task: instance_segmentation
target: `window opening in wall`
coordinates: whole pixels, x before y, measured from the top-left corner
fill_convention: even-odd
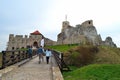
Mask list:
[[[89,21],[88,23],[90,24],[92,22]]]
[[[12,47],[12,50],[14,50],[14,47]]]

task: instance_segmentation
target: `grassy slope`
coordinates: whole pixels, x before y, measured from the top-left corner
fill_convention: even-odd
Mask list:
[[[103,46],[101,46],[97,48],[99,48],[98,54],[97,52],[95,55],[95,61],[92,63],[103,63],[101,64],[106,63],[113,63],[111,64],[118,63],[116,64],[120,63],[120,49],[116,48],[107,47]],[[53,46],[49,46],[47,47],[61,52],[65,52],[64,53],[71,49],[76,47],[77,46],[79,45],[57,45]],[[87,47],[89,47],[88,45]]]
[[[63,52],[66,52],[68,50],[77,46],[78,45],[57,45],[53,46],[48,46],[46,47],[57,51]]]
[[[107,47],[101,46],[103,47],[99,47],[99,51],[96,55],[95,63],[104,63],[117,64],[115,63],[119,64],[120,62],[120,49],[116,48]]]
[[[73,71],[69,72],[64,72],[63,75],[65,80],[120,80],[120,76],[119,78],[120,72],[120,49],[116,48],[114,48],[102,46],[100,48],[99,46],[99,51],[96,55],[95,58],[95,62],[92,64],[81,68],[75,69],[77,68],[73,68]],[[48,47],[62,52],[65,52],[71,48],[73,48],[76,46],[70,46],[63,45],[59,46],[56,46]],[[99,63],[101,64],[98,64]]]
[[[86,67],[79,68],[70,72],[64,73],[63,72],[64,76],[64,79],[67,80],[120,80],[120,64],[113,64],[115,65],[111,64],[91,64],[93,65],[84,66]]]

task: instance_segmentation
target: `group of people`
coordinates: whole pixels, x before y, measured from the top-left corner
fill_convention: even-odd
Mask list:
[[[42,35],[42,39],[40,43],[41,46],[37,48],[37,53],[39,57],[39,62],[40,64],[42,60],[43,63],[44,59],[44,56],[46,56],[46,60],[47,64],[49,63],[49,59],[52,53],[51,53],[50,49],[44,49],[44,37]],[[32,58],[32,50],[31,46],[28,50],[29,56],[29,58]]]
[[[49,63],[49,59],[52,53],[51,53],[50,49],[45,49],[41,47],[43,46],[40,46],[37,51],[37,52],[39,56],[39,63],[41,63],[41,61],[45,61],[44,60],[43,56],[46,56],[46,60],[47,64]]]
[[[47,64],[49,63],[49,59],[52,53],[51,53],[50,49],[45,49],[41,46],[37,48],[37,54],[39,57],[39,64],[42,62],[44,62],[44,56],[46,56],[46,60]],[[32,48],[30,48],[28,50],[30,60],[32,57]]]

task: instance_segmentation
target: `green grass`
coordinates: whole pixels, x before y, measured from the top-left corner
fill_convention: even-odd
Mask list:
[[[68,44],[64,45],[60,45],[48,46],[46,47],[57,51],[64,52],[66,52],[67,50],[71,50],[70,49],[75,47],[79,45],[75,44],[68,45],[70,44],[66,45]]]
[[[79,68],[78,68],[74,66],[73,66],[69,68],[73,70],[69,72],[63,72],[64,80],[120,80],[120,64],[93,64],[86,66]],[[99,46],[99,51],[100,52],[96,53],[96,56],[101,59],[101,63],[104,63],[105,59],[104,61],[104,56],[106,60],[107,58],[107,62],[109,62],[114,61],[111,63],[115,63],[116,61],[119,62],[119,56],[120,50],[116,48],[107,47],[105,46],[101,46],[100,48]],[[78,46],[76,45],[70,45],[72,46],[66,45],[57,45],[55,46],[49,46],[49,48],[53,49],[58,51],[65,52],[72,49],[73,47],[74,49],[72,50],[76,49],[74,47]],[[88,45],[87,47],[89,47]]]
[[[120,50],[119,48],[115,48],[104,46],[100,46],[98,47],[98,51],[95,55],[95,62],[93,62],[93,63],[86,66],[84,66],[80,68],[78,68],[74,66],[73,66],[69,68],[73,70],[69,72],[63,72],[64,80],[120,80],[120,63],[119,65],[120,61]],[[77,45],[73,45],[69,46],[70,45],[58,45],[56,46],[49,46],[49,48],[59,51],[66,53],[68,51],[72,50],[74,54],[75,49],[76,50],[77,50]],[[87,48],[81,50],[81,46],[80,49],[78,48],[80,51],[84,50],[82,51],[85,51],[86,49]],[[85,46],[89,48],[91,46],[87,46],[87,45]],[[80,60],[76,60],[77,63]],[[73,47],[76,47],[76,48],[75,48]]]
[[[95,55],[95,63],[105,63],[116,64],[120,64],[120,49],[119,48],[115,48],[111,47],[100,46],[99,48],[99,52]]]
[[[75,69],[73,71],[69,72],[65,72],[63,73],[64,79],[65,80],[120,80],[120,64],[91,64],[93,65],[89,65],[81,68]]]

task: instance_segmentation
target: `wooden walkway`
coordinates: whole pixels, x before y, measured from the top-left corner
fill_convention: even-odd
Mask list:
[[[13,70],[7,73],[2,75],[2,80],[54,80],[53,77],[52,68],[52,64],[56,63],[55,62],[51,56],[50,63],[48,64],[46,64],[45,56],[44,59],[44,63],[43,61],[40,65],[38,62],[38,55],[37,57],[33,59],[21,66],[17,68],[16,68]]]

